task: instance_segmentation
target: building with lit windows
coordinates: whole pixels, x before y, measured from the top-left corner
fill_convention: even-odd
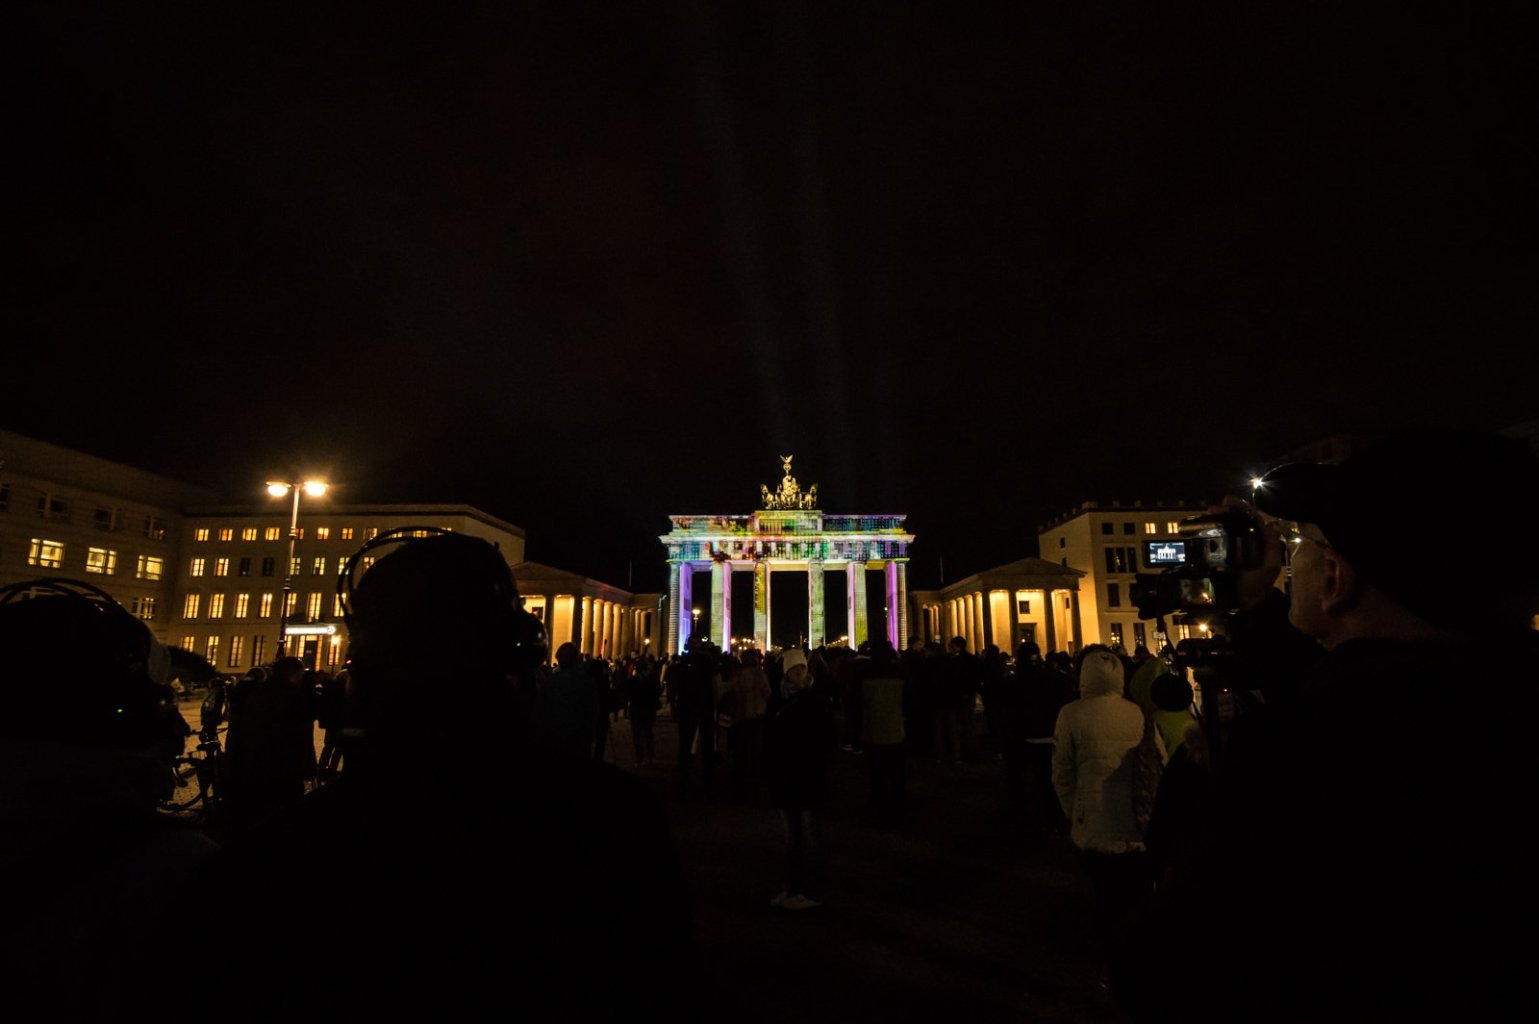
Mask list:
[[[0,586],[38,578],[75,578],[94,584],[142,619],[162,642],[170,642],[175,577],[185,508],[215,499],[212,491],[7,431],[0,431]]]
[[[552,650],[570,639],[588,654],[616,657],[646,646],[658,650],[658,595],[634,595],[600,582],[525,561],[525,531],[483,511],[465,505],[345,505],[323,498],[301,505],[289,564],[290,510],[284,501],[261,506],[219,506],[213,491],[0,430],[0,585],[40,578],[75,578],[95,584],[148,624],[161,642],[185,647],[228,674],[271,662],[277,654],[280,620],[286,619],[290,651],[314,668],[338,668],[346,657],[347,634],[337,597],[337,581],[351,555],[377,534],[401,527],[436,527],[483,538],[496,546],[512,567],[529,610],[547,622]],[[281,608],[287,576],[293,576],[287,616]]]
[[[1131,596],[1135,573],[1160,571],[1182,561],[1174,542],[1179,542],[1179,520],[1207,512],[1205,505],[1134,502],[1130,504],[1086,502],[1039,531],[1039,547],[1042,558],[1084,574],[1078,592],[1079,620],[1083,644],[1101,643],[1130,652],[1140,643],[1157,652],[1163,638],[1155,637],[1156,622],[1140,620]],[[1186,626],[1171,625],[1173,642],[1188,635]]]

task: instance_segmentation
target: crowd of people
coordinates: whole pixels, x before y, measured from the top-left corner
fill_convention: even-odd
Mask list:
[[[1379,513],[1378,499],[1431,459],[1447,479],[1422,505],[1451,521],[1473,495],[1494,532],[1530,523],[1539,489],[1539,459],[1507,439],[1449,433],[1380,442],[1339,465],[1286,467],[1265,478],[1253,497],[1269,543],[1264,564],[1233,568],[1237,604],[1226,626],[1232,652],[1207,708],[1176,653],[1088,646],[1074,653],[928,643],[726,653],[695,636],[677,658],[585,659],[571,643],[549,653],[541,622],[524,611],[507,563],[485,542],[452,533],[397,537],[346,596],[352,647],[347,673],[315,676],[293,657],[213,689],[205,713],[228,717],[223,829],[207,834],[159,813],[168,754],[184,736],[161,649],[145,627],[99,592],[52,583],[0,592],[0,644],[10,653],[8,702],[0,716],[0,863],[5,870],[0,956],[11,996],[48,1003],[62,1020],[139,1019],[157,1005],[150,951],[167,936],[186,879],[221,888],[226,929],[220,954],[262,976],[232,1001],[213,977],[193,977],[189,1006],[217,997],[235,1019],[326,1019],[372,1012],[453,1014],[498,1005],[540,1014],[536,993],[507,991],[510,949],[522,976],[586,993],[590,1010],[625,1013],[642,985],[654,1012],[682,1020],[711,1014],[692,985],[656,987],[692,949],[689,897],[661,803],[635,772],[656,762],[656,720],[665,706],[677,737],[674,777],[681,799],[759,802],[781,817],[785,850],[775,909],[800,914],[833,899],[822,835],[835,756],[863,759],[874,828],[911,828],[907,775],[914,760],[997,765],[1000,805],[1028,835],[1067,838],[1080,852],[1095,900],[1087,910],[1110,992],[1135,1019],[1309,1019],[1328,1003],[1358,1012],[1510,1007],[1522,962],[1500,926],[1526,908],[1521,799],[1539,632],[1539,560],[1530,544],[1452,567],[1410,564],[1419,524]],[[650,936],[593,991],[587,954],[596,920],[647,920]],[[316,916],[342,934],[320,970],[279,970],[285,945]],[[452,746],[467,784],[443,787],[428,767]],[[602,889],[590,883],[618,859],[644,884]],[[611,730],[627,722],[634,765],[615,766]],[[1184,996],[1170,982],[1195,969],[1203,984]],[[1275,585],[1288,551],[1290,594]],[[1474,688],[1497,698],[1477,715]]]

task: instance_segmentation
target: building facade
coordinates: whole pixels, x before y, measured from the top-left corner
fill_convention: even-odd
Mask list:
[[[658,654],[661,649],[662,594],[633,594],[596,580],[534,562],[524,562],[513,567],[525,608],[545,622],[552,655],[565,642],[575,643],[582,654],[612,660],[635,654]]]
[[[1087,502],[1040,530],[1039,545],[1042,558],[1084,574],[1078,597],[1084,644],[1099,643],[1129,651],[1141,644],[1156,652],[1166,638],[1156,636],[1156,622],[1140,620],[1130,592],[1136,572],[1158,572],[1170,566],[1174,551],[1170,542],[1180,541],[1179,522],[1185,518],[1206,513],[1206,506],[1184,503],[1171,504],[1134,502],[1130,504]],[[1187,637],[1189,627],[1172,625],[1171,642]]]
[[[1035,641],[1045,654],[1060,650],[1074,653],[1083,645],[1079,599],[1084,571],[1038,558],[1027,558],[978,573],[934,591],[915,591],[913,597],[916,640],[948,644],[953,637],[962,636],[971,652],[978,653],[991,644],[1006,652],[1013,652],[1022,642]]]

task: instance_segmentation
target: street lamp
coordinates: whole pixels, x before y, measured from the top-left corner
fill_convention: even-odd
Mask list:
[[[698,625],[702,610],[696,607],[691,610],[692,620],[692,625],[691,640],[698,636]]]
[[[282,498],[292,493],[293,497],[286,569],[280,612],[280,633],[277,646],[277,658],[281,659],[287,655],[287,628],[290,600],[293,587],[293,576],[295,547],[298,531],[297,524],[301,492],[313,498],[323,497],[329,487],[324,481],[309,480],[301,482],[268,481],[266,485],[267,492],[274,498]]]

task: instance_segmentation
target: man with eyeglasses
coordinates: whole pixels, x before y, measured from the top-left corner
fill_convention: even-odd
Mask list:
[[[1334,465],[1285,465],[1259,480],[1253,503],[1289,553],[1290,593],[1274,588],[1281,560],[1246,577],[1231,634],[1246,663],[1266,666],[1266,707],[1236,723],[1214,780],[1212,817],[1206,832],[1126,928],[1113,958],[1117,995],[1138,1019],[1295,1020],[1357,1013],[1482,1016],[1518,1005],[1527,968],[1509,929],[1524,925],[1533,905],[1527,853],[1539,726],[1534,697],[1539,681],[1539,547],[1532,536],[1539,496],[1539,458],[1518,440],[1476,433],[1426,432],[1387,438]],[[1180,976],[1197,982],[1190,994],[1168,1001]]]

